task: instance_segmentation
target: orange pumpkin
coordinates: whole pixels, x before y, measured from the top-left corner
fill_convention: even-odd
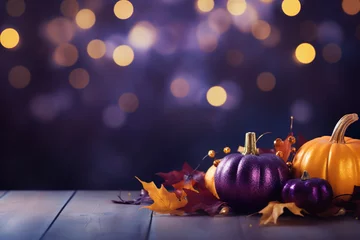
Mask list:
[[[349,137],[345,137],[345,132],[349,125],[357,121],[359,116],[356,114],[348,114],[341,118],[336,125],[331,136],[327,136],[319,137],[307,142],[299,149],[294,158],[293,163],[293,167],[294,173],[297,178],[301,177],[301,174],[306,170],[311,176],[326,179],[331,184],[335,196],[346,194],[351,194],[355,185],[360,185],[360,139],[353,139]]]
[[[215,186],[214,177],[216,169],[217,166],[220,161],[221,160],[215,160],[213,165],[208,169],[205,175],[205,185],[208,190],[217,198],[219,199],[219,197],[216,190]]]

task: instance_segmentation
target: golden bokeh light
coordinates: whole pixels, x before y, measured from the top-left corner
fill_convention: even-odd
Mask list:
[[[129,42],[136,48],[141,49],[147,49],[154,45],[157,39],[157,31],[155,27],[150,23],[145,21],[140,21],[142,22],[137,23],[131,30],[128,37]]]
[[[259,40],[263,40],[267,39],[270,35],[271,31],[271,28],[268,22],[261,20],[257,20],[252,26],[252,33],[255,38]]]
[[[196,7],[199,11],[200,12],[206,13],[211,11],[214,7],[215,3],[214,4],[214,0],[197,0],[196,5]]]
[[[0,42],[2,46],[8,49],[10,49],[14,48],[19,44],[20,38],[19,34],[18,33],[15,29],[11,28],[6,28],[8,29],[3,30],[0,35]]]
[[[220,8],[218,8],[210,13],[208,18],[208,22],[211,29],[216,32],[216,33],[221,34],[225,32],[230,28],[232,21],[231,14],[230,16],[229,12],[224,9]]]
[[[349,15],[356,15],[360,10],[360,1],[358,0],[342,0],[342,8],[345,13]]]
[[[292,17],[298,15],[301,9],[301,4],[299,0],[283,0],[281,7],[282,7],[282,11],[283,11],[285,15]]]
[[[259,74],[257,78],[257,85],[260,90],[265,92],[272,91],[274,88],[276,84],[276,79],[274,75],[272,73],[268,72],[264,72],[260,74]]]
[[[215,87],[211,87],[207,92],[206,97],[209,104],[216,107],[220,107],[221,106],[226,102],[227,98],[227,94],[224,88],[219,86],[213,86]]]
[[[8,0],[6,6],[7,14],[8,12],[9,16],[16,17],[20,17],[25,11],[26,5],[24,1],[25,0]]]
[[[78,0],[63,0],[60,6],[60,10],[63,16],[70,18],[75,18],[77,14],[79,11],[79,5],[77,1]]]
[[[333,43],[328,43],[323,49],[322,54],[324,59],[329,63],[334,63],[338,62],[341,58],[342,54],[342,50],[341,49],[338,45]]]
[[[65,67],[68,67],[73,65],[77,62],[78,58],[78,52],[77,48],[73,45],[68,43],[63,43],[56,47],[56,48],[53,54],[53,60],[57,65]]]
[[[114,9],[113,10],[116,17],[123,20],[127,19],[131,17],[134,11],[134,8],[131,2],[127,0],[120,0],[114,5]]]
[[[14,66],[9,72],[8,78],[9,80],[10,85],[17,89],[21,89],[27,87],[29,84],[31,79],[31,75],[29,70],[26,67],[22,66]]]
[[[132,113],[136,111],[138,109],[139,105],[139,100],[137,96],[133,93],[125,93],[121,95],[118,101],[118,104],[121,110],[128,113]]]
[[[262,44],[267,47],[274,47],[278,45],[281,39],[281,33],[279,29],[274,26],[271,26],[271,32],[268,38],[267,38],[262,41]]]
[[[259,20],[259,14],[256,8],[251,3],[247,3],[245,12],[242,15],[236,16],[233,17],[233,22],[236,27],[237,28],[242,32],[246,33],[251,32],[252,25],[258,20]]]
[[[51,42],[54,44],[58,45],[58,44],[70,42],[73,38],[75,34],[76,30],[76,28],[72,21],[64,17],[59,17],[52,20],[46,25],[45,30],[46,38]]]
[[[96,17],[94,13],[94,12],[89,9],[81,9],[76,15],[76,19],[75,19],[78,26],[83,29],[88,29],[90,28],[94,25],[96,21]]]
[[[245,0],[228,0],[227,5],[227,9],[232,15],[237,16],[242,15],[245,11],[247,7],[247,4]]]
[[[234,67],[238,67],[239,66],[243,63],[244,59],[244,56],[242,52],[238,50],[229,50],[227,53],[226,57],[228,64]]]
[[[174,96],[178,98],[183,98],[187,96],[189,92],[190,88],[190,86],[188,82],[184,79],[182,78],[178,78],[174,80],[173,80],[170,86],[170,90],[173,95]]]
[[[315,49],[311,44],[307,43],[302,43],[296,48],[295,52],[295,56],[298,61],[303,64],[308,64],[312,62],[315,58],[316,57],[316,53]]]
[[[77,68],[72,71],[71,72],[69,76],[69,82],[72,87],[76,89],[83,89],[89,84],[90,78],[89,74],[85,69],[81,68]]]
[[[87,52],[90,57],[94,59],[98,59],[103,57],[105,55],[106,51],[106,47],[105,43],[101,40],[97,39],[93,39],[95,40],[90,41],[88,45],[87,46]]]
[[[116,64],[120,66],[127,66],[131,64],[133,62],[134,58],[134,52],[130,46],[124,45],[120,45],[114,50],[113,55],[113,59]]]

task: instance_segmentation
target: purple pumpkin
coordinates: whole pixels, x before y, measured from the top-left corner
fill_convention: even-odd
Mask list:
[[[320,178],[310,178],[309,174],[305,171],[300,179],[292,179],[287,182],[284,187],[282,191],[282,198],[284,202],[293,202],[300,208],[304,209],[310,213],[320,213],[325,211],[330,205],[332,201],[333,195],[333,191],[331,186],[328,181]]]
[[[280,200],[283,187],[290,178],[290,173],[288,168],[284,161],[274,154],[258,154],[256,146],[256,134],[252,132],[246,134],[245,143],[245,150],[243,154],[239,153],[230,154],[223,158],[217,167],[214,178],[216,190],[221,200],[226,202],[237,212],[251,212],[258,211],[265,207],[271,201]]]

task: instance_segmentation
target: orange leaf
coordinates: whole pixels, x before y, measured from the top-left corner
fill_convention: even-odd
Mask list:
[[[158,189],[154,183],[154,182],[147,183],[147,182],[142,181],[137,177],[135,179],[139,180],[143,187],[148,193],[150,197],[154,202],[152,205],[148,206],[144,206],[143,208],[147,208],[153,211],[162,214],[182,215],[184,211],[176,210],[183,207],[187,204],[187,199],[185,198],[186,194],[184,192],[182,195],[180,199],[176,196],[176,194],[172,192],[168,192],[163,185]]]
[[[260,225],[265,225],[269,223],[273,223],[276,224],[279,217],[279,216],[283,214],[284,210],[285,207],[289,209],[292,213],[296,215],[302,216],[304,215],[300,212],[304,210],[300,208],[299,208],[294,204],[296,203],[281,203],[276,201],[272,201],[263,209],[258,212],[262,214],[262,216],[260,220]]]
[[[192,180],[187,181],[183,180],[177,183],[172,185],[176,190],[180,190],[185,189],[191,190],[195,192],[199,192],[193,187],[196,183],[196,181]]]

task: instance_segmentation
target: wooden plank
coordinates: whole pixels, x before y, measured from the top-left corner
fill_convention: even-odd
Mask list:
[[[52,222],[71,196],[74,191],[10,191],[0,199],[0,239],[13,240],[20,240],[24,239],[29,240],[38,240]]]
[[[138,240],[146,239],[152,215],[151,211],[144,209],[138,210],[142,206],[134,205],[123,205],[111,203],[111,200],[117,200],[118,191],[78,191],[57,219],[51,228],[45,235],[43,239],[48,240],[69,240],[76,239],[97,240],[140,239]],[[134,199],[140,193],[139,192],[131,192]],[[122,198],[128,198],[126,191],[122,193]]]
[[[359,227],[359,222],[352,218],[348,217],[337,217],[329,219],[322,219],[307,217],[285,216],[281,216],[278,221],[277,225],[259,226],[260,217],[248,217],[242,216],[240,219],[240,224],[247,240],[255,239],[274,240],[289,239],[293,240],[316,239],[325,239],[330,240],[343,239],[352,240],[359,239],[360,233]]]
[[[235,216],[218,216],[214,217],[206,216],[174,216],[154,214],[149,235],[149,240],[165,240],[169,239],[174,240],[195,239],[199,240],[220,239],[231,239],[244,240],[245,236],[241,230],[239,222],[239,217]]]

